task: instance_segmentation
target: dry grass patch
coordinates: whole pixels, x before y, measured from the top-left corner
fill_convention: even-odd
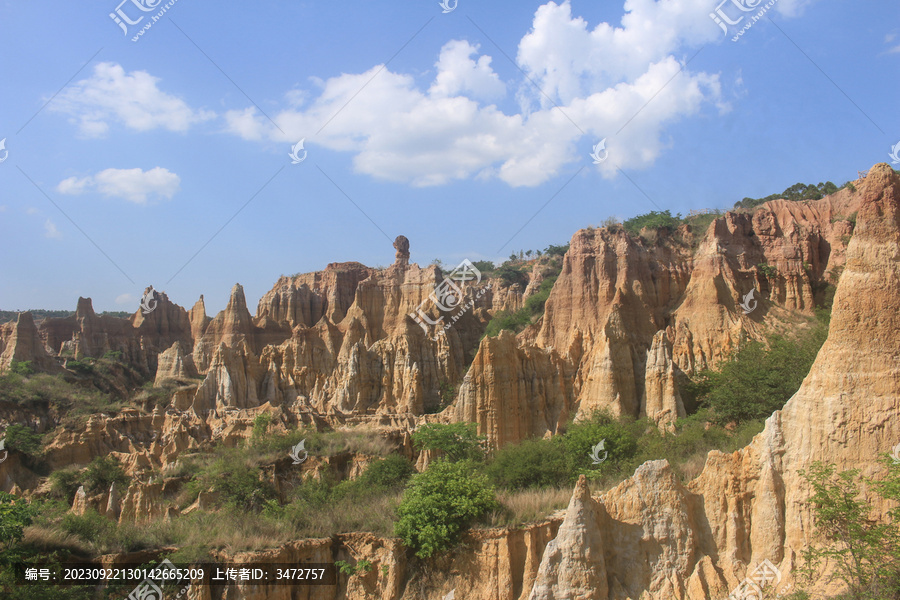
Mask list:
[[[502,491],[497,494],[497,498],[503,508],[491,513],[488,522],[489,526],[506,526],[519,525],[542,521],[556,511],[565,508],[571,499],[573,491],[571,487],[560,487],[558,488],[548,488],[530,489],[515,491]]]

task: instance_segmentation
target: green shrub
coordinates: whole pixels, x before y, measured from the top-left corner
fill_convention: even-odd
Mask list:
[[[73,371],[83,375],[91,375],[94,371],[94,366],[86,359],[81,361],[75,360],[68,360],[66,363],[66,368]]]
[[[633,458],[638,450],[637,442],[639,435],[632,430],[626,420],[617,420],[603,411],[596,411],[590,418],[570,425],[562,439],[566,462],[566,472],[574,479],[580,474],[586,474],[593,477],[619,467],[618,463]],[[605,439],[604,450],[607,454],[606,460],[598,465],[594,463],[591,456],[594,447]]]
[[[365,485],[383,489],[390,489],[402,486],[415,471],[413,464],[404,456],[397,454],[393,454],[369,464],[361,478]]]
[[[432,463],[426,471],[413,477],[397,511],[399,519],[395,528],[395,534],[422,559],[451,548],[458,542],[462,532],[470,523],[499,507],[493,491],[484,475],[477,472],[471,461],[450,462],[442,459]]]
[[[87,467],[83,478],[83,482],[88,492],[95,493],[108,490],[114,482],[120,485],[127,485],[129,478],[125,473],[121,466],[116,459],[110,456],[95,458]]]
[[[490,261],[474,261],[473,266],[483,275],[490,272],[494,271],[495,267],[494,263]]]
[[[31,365],[32,365],[32,361],[12,361],[10,364],[10,371],[18,375],[24,376],[28,376],[34,374],[35,372]]]
[[[366,560],[360,560],[354,565],[344,561],[340,560],[335,562],[335,565],[341,573],[350,576],[356,575],[358,572],[367,573],[372,570],[373,567],[370,561]]]
[[[24,499],[5,492],[0,491],[0,548],[7,551],[24,538],[24,529],[31,524],[36,514],[36,508]]]
[[[516,311],[498,311],[492,318],[485,330],[484,337],[494,337],[504,330],[509,330],[515,333],[519,332],[531,323],[531,317],[527,309]]]
[[[806,581],[815,581],[824,566],[837,567],[832,577],[843,582],[849,592],[841,597],[850,600],[894,600],[900,596],[900,509],[896,508],[900,496],[900,466],[885,456],[886,474],[879,480],[859,476],[858,469],[836,473],[836,466],[814,462],[807,471],[800,471],[814,492],[810,500],[813,510],[817,540],[804,551],[800,573]],[[869,517],[874,511],[873,503],[861,499],[860,480],[869,489],[892,505],[887,522],[876,522]]]
[[[268,413],[261,413],[253,420],[252,433],[252,438],[258,439],[264,436],[268,431],[268,429],[272,421],[272,416]]]
[[[62,469],[52,472],[49,477],[50,483],[50,490],[51,496],[65,501],[66,503],[71,504],[73,500],[81,481],[81,474],[79,470],[70,468],[68,469]]]
[[[639,234],[642,228],[646,228],[653,229],[663,227],[673,229],[679,226],[682,222],[681,215],[672,216],[669,210],[663,211],[652,211],[645,214],[637,215],[630,219],[625,220],[623,224],[625,230],[635,235]]]
[[[266,501],[276,497],[275,491],[270,483],[261,479],[259,469],[246,464],[240,455],[236,452],[228,452],[218,458],[211,466],[206,475],[208,482],[212,484],[212,489],[221,494],[221,498],[225,503],[240,509],[258,511],[262,509]]]
[[[500,278],[504,285],[510,286],[516,284],[518,284],[523,287],[527,286],[528,277],[524,267],[514,265],[508,262],[507,262],[498,267],[494,272],[494,276]]]
[[[41,452],[41,436],[29,428],[18,424],[14,424],[7,427],[4,435],[5,443],[7,449],[13,449],[29,456],[38,456]]]
[[[545,250],[544,253],[550,257],[557,256],[563,257],[569,250],[570,244],[560,245],[554,245],[550,244]]]
[[[799,389],[827,335],[827,324],[820,321],[812,326],[809,331],[795,340],[775,336],[770,339],[768,347],[756,341],[744,341],[716,371],[703,371],[686,387],[687,395],[696,397],[702,405],[710,407],[714,421],[722,425],[766,418],[784,405],[787,400]]]
[[[545,304],[551,292],[552,288],[558,277],[559,276],[555,275],[547,278],[542,281],[538,291],[526,299],[524,308],[529,315],[538,316],[544,313]]]
[[[776,267],[769,265],[765,263],[758,263],[757,267],[760,273],[761,273],[768,279],[772,278],[777,275],[777,271]]]
[[[571,477],[568,471],[567,457],[560,436],[551,440],[539,439],[524,440],[521,444],[504,446],[495,453],[493,458],[488,464],[485,471],[491,483],[499,487],[512,490],[536,487],[551,487],[569,483]]]
[[[477,435],[477,425],[473,423],[458,422],[450,424],[432,423],[422,425],[413,433],[412,437],[415,447],[419,450],[436,450],[444,453],[450,461],[457,461],[467,459],[478,459],[483,458],[483,450],[482,445],[485,438]]]
[[[92,509],[87,509],[83,515],[79,515],[72,513],[68,513],[63,516],[60,522],[60,528],[67,533],[75,536],[86,542],[96,542],[102,536],[108,535],[110,531],[115,529],[115,524]]]

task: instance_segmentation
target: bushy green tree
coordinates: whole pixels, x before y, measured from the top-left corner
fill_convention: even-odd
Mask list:
[[[128,484],[129,478],[116,459],[110,456],[95,458],[88,466],[83,477],[83,482],[88,492],[95,493],[107,490],[114,483],[121,485]]]
[[[516,284],[518,284],[523,287],[527,286],[528,277],[524,267],[514,265],[508,262],[506,262],[495,270],[493,274],[495,277],[499,277],[505,285],[510,286]]]
[[[364,485],[382,489],[392,489],[403,485],[416,470],[410,460],[400,454],[392,454],[369,464],[361,478]]]
[[[557,256],[563,257],[568,251],[571,244],[559,245],[554,245],[550,244],[545,250],[544,253],[550,257]]]
[[[24,537],[24,529],[31,524],[36,514],[36,508],[24,499],[5,492],[0,491],[0,546],[4,551],[8,551]]]
[[[811,544],[804,552],[804,560],[801,572],[807,581],[813,581],[825,566],[837,567],[834,576],[846,585],[848,593],[840,597],[846,600],[896,600],[900,595],[900,508],[896,508],[900,497],[900,467],[887,457],[884,462],[888,473],[881,479],[860,478],[858,469],[837,473],[835,466],[817,462],[812,464],[808,471],[800,471],[812,487],[813,494],[810,500],[813,510],[817,535],[821,541]],[[859,483],[863,481],[871,491],[894,504],[887,522],[878,522],[872,519],[873,508],[870,502],[861,500]]]
[[[30,456],[37,456],[41,451],[41,436],[29,428],[18,424],[8,426],[3,436],[6,448],[16,450]]]
[[[822,344],[827,336],[827,325],[820,321],[806,334],[792,340],[778,336],[770,338],[768,347],[757,341],[743,341],[735,352],[714,371],[709,370],[701,372],[686,388],[687,395],[696,398],[712,411],[711,417],[719,424],[740,423],[751,420],[767,418],[774,411],[780,409],[797,390],[808,373]]]
[[[597,411],[589,418],[570,425],[562,438],[562,442],[566,457],[566,469],[572,478],[576,478],[579,474],[595,475],[616,466],[621,461],[626,461],[634,457],[638,450],[637,441],[638,437],[625,422],[618,420],[603,412]],[[594,447],[603,440],[606,459],[599,465],[595,465],[591,456]]]
[[[482,446],[485,438],[477,434],[477,425],[473,423],[458,422],[450,424],[432,423],[422,425],[413,433],[412,437],[415,447],[420,450],[434,450],[443,452],[450,461],[457,461],[467,459],[483,459],[483,450]]]
[[[533,487],[550,487],[569,483],[570,478],[565,449],[559,437],[551,440],[539,439],[526,440],[518,444],[505,446],[498,450],[486,468],[486,473],[493,484],[506,489],[521,489]]]
[[[237,453],[227,453],[215,461],[207,475],[214,491],[220,493],[223,501],[239,509],[260,511],[267,501],[277,496],[274,489],[270,483],[261,479],[259,469],[245,463]]]
[[[492,510],[499,508],[494,492],[484,475],[478,472],[471,461],[452,462],[447,460],[439,460],[432,463],[425,472],[413,476],[398,508],[398,521],[394,530],[407,546],[415,550],[417,556],[425,558],[450,549],[458,542],[462,532],[469,524]]]

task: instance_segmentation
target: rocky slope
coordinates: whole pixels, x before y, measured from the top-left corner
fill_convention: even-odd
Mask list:
[[[686,411],[677,387],[682,377],[720,361],[744,335],[757,338],[811,312],[827,283],[839,281],[829,337],[801,390],[746,449],[730,455],[712,452],[700,477],[683,486],[664,461],[647,462],[631,478],[596,499],[580,483],[565,514],[526,529],[474,532],[464,550],[444,558],[443,574],[422,580],[420,589],[477,600],[570,598],[676,600],[725,597],[754,566],[767,559],[788,573],[810,532],[807,492],[797,472],[816,459],[875,473],[877,456],[897,443],[900,265],[900,178],[886,165],[878,165],[854,186],[817,202],[769,202],[752,214],[730,213],[712,222],[705,233],[683,230],[634,238],[619,230],[589,229],[575,233],[540,322],[521,333],[478,340],[492,312],[518,308],[537,290],[541,274],[536,270],[525,290],[491,279],[463,290],[473,305],[440,336],[434,327],[421,328],[409,315],[421,307],[431,320],[442,315],[428,298],[445,276],[436,268],[408,264],[408,243],[398,238],[396,263],[383,271],[352,263],[333,263],[321,272],[281,278],[251,316],[242,288],[236,284],[225,310],[209,319],[201,298],[189,312],[158,293],[156,310],[127,320],[95,315],[89,299],[79,299],[76,316],[34,322],[27,313],[0,328],[0,370],[23,360],[40,370],[62,373],[68,359],[122,352],[122,360],[158,385],[173,384],[167,410],[124,410],[113,416],[95,414],[81,431],[59,431],[45,453],[50,466],[85,465],[96,456],[115,455],[138,477],[132,488],[76,498],[76,510],[89,505],[124,522],[152,516],[164,488],[139,475],[174,463],[180,454],[216,439],[230,445],[249,435],[252,418],[264,411],[276,415],[280,427],[301,423],[379,426],[396,447],[412,454],[408,431],[425,419],[475,422],[494,446],[555,433],[569,420],[601,407],[617,414],[646,415],[664,426]],[[369,537],[360,545],[303,543],[274,553],[314,552],[330,561],[345,556],[378,558],[392,575],[317,594],[323,598],[417,598],[406,579],[407,560],[394,541]],[[0,465],[0,489],[34,493],[41,481],[14,456]],[[7,403],[0,405],[0,423],[30,423],[42,431],[52,429],[54,416],[29,414]],[[442,384],[461,382],[455,401],[438,416],[424,415],[440,404]],[[759,306],[747,315],[740,304],[753,289]]]

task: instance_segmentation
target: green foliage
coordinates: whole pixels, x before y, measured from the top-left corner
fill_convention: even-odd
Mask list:
[[[716,371],[708,370],[702,372],[685,386],[685,395],[697,399],[701,405],[711,408],[711,418],[718,424],[738,423],[765,418],[778,409],[799,389],[827,335],[827,324],[820,321],[811,326],[809,331],[793,340],[777,336],[770,338],[768,346],[755,341],[744,341]]]
[[[517,311],[498,311],[492,318],[485,330],[484,337],[494,337],[504,330],[509,330],[515,333],[519,332],[530,324],[532,319],[528,310],[525,309]]]
[[[545,250],[544,253],[550,257],[557,256],[563,257],[569,250],[570,244],[562,245],[554,245],[550,244]]]
[[[450,424],[430,423],[422,425],[413,433],[412,437],[415,447],[420,450],[434,450],[443,452],[450,461],[458,461],[466,459],[483,459],[483,445],[485,438],[477,435],[477,424],[471,423],[459,422]]]
[[[205,484],[210,485],[214,491],[220,493],[223,502],[241,510],[261,511],[267,500],[276,498],[275,490],[270,483],[261,479],[259,469],[248,464],[236,450],[224,453],[214,462],[206,473]]]
[[[808,184],[798,183],[791,186],[780,194],[772,194],[763,198],[754,199],[745,197],[742,201],[737,202],[733,207],[747,209],[754,208],[768,201],[779,199],[783,199],[791,201],[818,200],[826,196],[836,192],[840,189],[833,183],[829,181],[824,183],[814,184]]]
[[[810,545],[804,552],[804,561],[800,571],[807,581],[813,581],[824,566],[829,564],[837,567],[834,576],[847,586],[848,594],[841,596],[847,600],[895,600],[900,594],[900,509],[896,506],[900,498],[900,467],[887,457],[883,460],[888,473],[881,479],[860,478],[858,469],[836,473],[835,466],[816,462],[806,471],[799,472],[809,483],[814,493],[810,499],[813,509],[817,534],[824,543]],[[879,522],[872,520],[873,506],[860,498],[860,481],[881,498],[892,502],[893,508],[889,513],[889,522]]]
[[[394,533],[421,558],[428,558],[436,553],[448,550],[458,542],[464,528],[490,511],[499,507],[492,488],[484,475],[476,471],[474,464],[469,461],[452,462],[444,460],[439,460],[432,463],[426,471],[413,477],[397,511],[399,519]]]
[[[769,265],[765,263],[760,263],[756,265],[759,271],[759,272],[763,274],[767,279],[771,279],[777,275],[777,268]]]
[[[81,481],[81,474],[79,470],[75,469],[61,469],[52,472],[49,477],[51,486],[50,491],[52,497],[63,500],[70,505],[73,500]]]
[[[83,482],[87,491],[91,493],[96,493],[108,490],[113,483],[119,484],[120,486],[125,485],[129,482],[129,478],[125,473],[121,466],[116,459],[110,456],[96,457],[88,466],[83,477]]]
[[[630,219],[625,220],[623,224],[625,230],[635,235],[639,234],[640,230],[645,227],[651,229],[663,227],[673,229],[682,223],[681,215],[672,216],[669,210],[663,211],[652,211],[645,214],[637,215]]]
[[[482,261],[474,261],[473,265],[477,270],[483,274],[488,273],[494,271],[495,267],[494,263],[490,261],[480,260]]]
[[[404,484],[415,471],[414,465],[405,457],[398,454],[393,454],[373,462],[368,465],[360,480],[363,485],[386,490],[398,488]]]
[[[252,438],[258,439],[264,436],[267,432],[272,420],[272,416],[268,413],[261,413],[253,420],[252,433]]]
[[[0,491],[0,548],[7,551],[24,538],[24,528],[30,525],[36,515],[36,509],[32,504],[23,499],[8,493]]]
[[[521,266],[517,266],[507,262],[498,267],[494,272],[494,276],[500,278],[504,285],[510,286],[516,284],[520,285],[524,288],[527,284],[528,278],[525,268]]]
[[[114,362],[122,362],[123,353],[120,351],[108,351],[102,356],[102,360]]]
[[[524,308],[530,315],[537,316],[543,314],[545,305],[554,284],[558,277],[558,274],[544,279],[541,283],[538,291],[526,299]]]
[[[354,565],[351,564],[345,561],[340,560],[335,562],[335,565],[339,570],[343,574],[350,576],[356,575],[358,572],[367,573],[372,570],[373,567],[370,561],[366,560],[360,560]]]
[[[569,426],[562,440],[565,456],[567,471],[573,479],[582,473],[592,477],[617,467],[619,463],[634,457],[638,449],[637,442],[639,435],[629,427],[627,421],[617,420],[606,413],[597,410],[590,418]],[[591,456],[593,448],[604,439],[604,449],[608,454],[606,459],[599,465],[595,465]]]
[[[567,484],[571,478],[565,448],[558,437],[550,440],[540,439],[526,440],[516,445],[507,445],[498,450],[486,467],[485,472],[492,484],[505,489],[522,489],[536,487],[550,487]]]
[[[34,369],[32,367],[32,361],[12,361],[9,368],[11,372],[21,376],[29,376],[35,373]]]
[[[4,436],[7,449],[13,449],[32,457],[39,455],[41,452],[41,436],[29,428],[18,424],[14,424],[7,427]]]
[[[104,517],[92,509],[88,509],[81,515],[70,513],[65,514],[60,522],[60,526],[62,530],[86,542],[92,542],[103,536],[109,535],[116,527],[115,523]]]
[[[66,363],[66,368],[82,375],[91,375],[94,371],[94,366],[87,358],[81,361],[77,360],[68,360]]]

